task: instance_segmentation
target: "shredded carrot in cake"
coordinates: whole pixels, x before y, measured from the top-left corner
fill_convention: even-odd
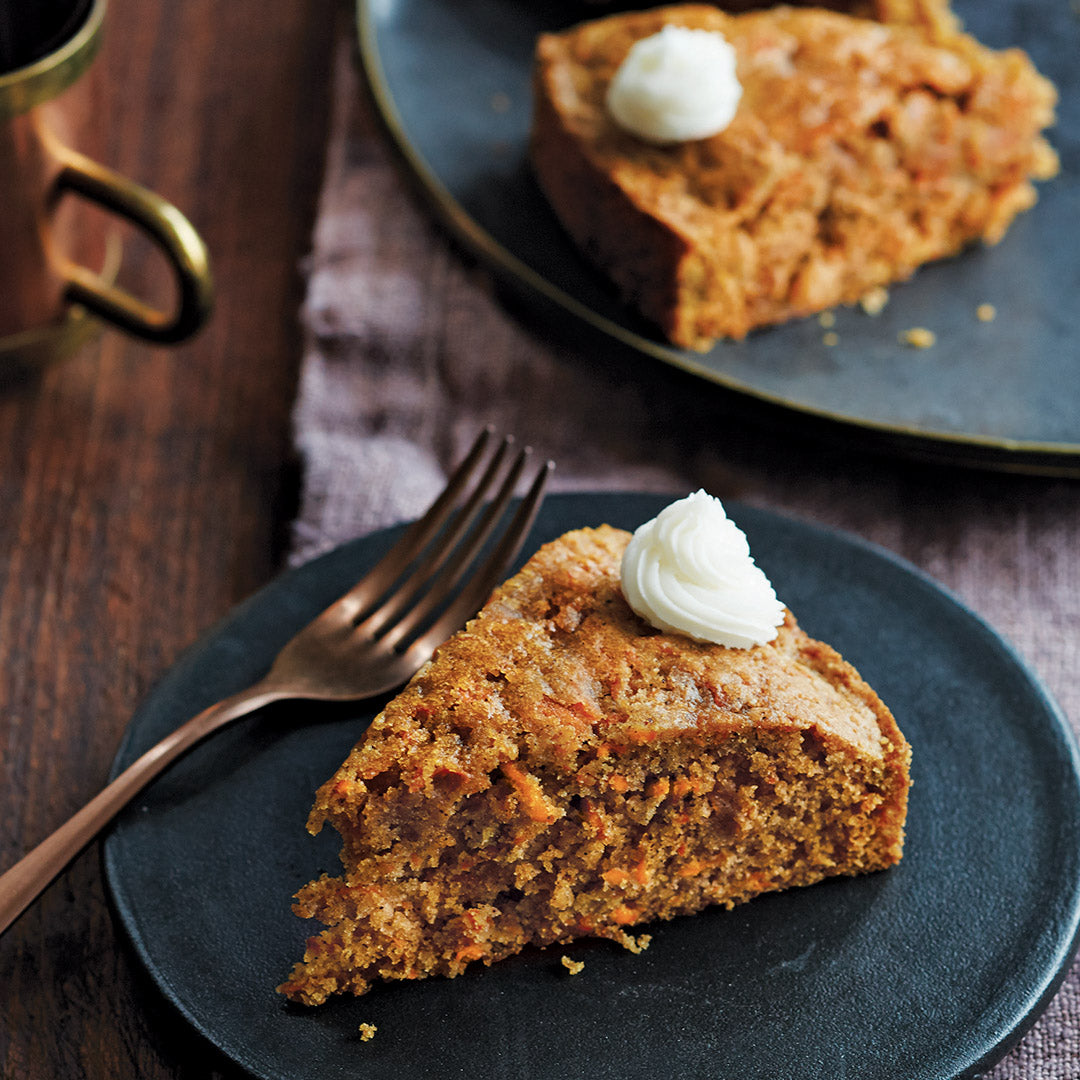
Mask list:
[[[298,892],[294,911],[325,924],[280,990],[293,1000],[316,1005],[335,993],[364,994],[375,981],[457,975],[475,963],[490,964],[530,946],[558,945],[596,934],[638,953],[650,943],[643,924],[748,900],[762,891],[809,884],[828,876],[884,869],[901,858],[910,752],[890,713],[870,687],[830,647],[806,637],[789,612],[774,642],[748,649],[723,648],[657,632],[633,613],[620,590],[619,565],[629,534],[606,527],[574,531],[542,548],[377,716],[338,771],[318,791],[308,824],[313,833],[329,822],[341,836],[342,874],[317,877]]]

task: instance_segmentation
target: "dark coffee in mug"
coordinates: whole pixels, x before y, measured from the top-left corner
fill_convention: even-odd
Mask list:
[[[86,18],[93,0],[0,0],[0,75],[34,63],[47,56],[73,37]]]

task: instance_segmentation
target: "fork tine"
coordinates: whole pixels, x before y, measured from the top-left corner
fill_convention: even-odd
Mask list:
[[[363,615],[364,609],[378,599],[416,557],[443,526],[477,470],[493,433],[493,426],[487,425],[481,431],[466,456],[447,482],[446,486],[422,517],[409,526],[401,538],[366,575],[331,607],[337,613],[350,608],[353,619]]]
[[[482,606],[495,586],[500,582],[516,556],[532,525],[541,503],[548,479],[555,465],[549,459],[539,470],[499,543],[472,577],[465,588],[441,616],[408,649],[406,655],[426,658]]]
[[[441,587],[443,596],[452,586],[456,572],[468,562],[463,556],[471,549],[475,553],[472,540],[457,551],[459,543],[474,525],[485,498],[494,487],[507,453],[514,440],[506,435],[476,487],[449,528],[439,536],[437,544],[427,552],[408,577],[374,610],[366,613],[354,623],[365,635],[374,636],[385,626],[393,624],[425,591]],[[520,476],[523,461],[520,452],[503,483],[503,506]],[[495,518],[490,507],[481,527],[489,532]]]
[[[450,595],[471,562],[493,531],[510,501],[532,450],[525,447],[518,454],[479,522],[459,545],[455,549],[452,544],[442,545],[430,563],[430,568],[411,595],[392,598],[389,605],[397,622],[392,625],[389,620],[380,620],[380,625],[390,625],[391,629],[384,634],[382,641],[383,647],[392,647],[412,633],[427,620]],[[370,633],[370,623],[363,623],[361,629]]]

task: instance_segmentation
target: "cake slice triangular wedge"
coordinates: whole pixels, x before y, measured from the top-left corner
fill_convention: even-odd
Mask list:
[[[471,961],[493,962],[523,949],[593,935],[641,948],[640,928],[651,921],[693,913],[711,904],[734,905],[764,892],[887,868],[901,859],[911,750],[888,709],[854,669],[830,647],[807,637],[788,613],[774,641],[742,650],[658,632],[632,612],[620,588],[620,561],[630,534],[604,526],[569,533],[543,547],[377,716],[339,770],[319,790],[308,824],[313,833],[329,822],[342,836],[343,875],[316,879],[298,893],[295,910],[326,925],[280,989],[291,999],[316,1005],[335,993],[363,994],[375,980],[459,975]]]
[[[574,243],[613,280],[620,294],[680,348],[707,349],[717,338],[742,338],[753,329],[863,299],[978,240],[998,242],[1016,215],[1036,203],[1035,181],[1057,172],[1058,159],[1040,132],[1053,121],[1056,91],[1019,49],[995,51],[957,30],[945,4],[892,1],[876,5],[883,23],[827,10],[778,7],[734,15],[701,3],[616,14],[539,38],[536,51],[531,157],[539,184]],[[618,126],[606,106],[608,88],[632,47],[669,26],[722,35],[734,49],[741,97],[730,125],[710,137],[655,146]]]

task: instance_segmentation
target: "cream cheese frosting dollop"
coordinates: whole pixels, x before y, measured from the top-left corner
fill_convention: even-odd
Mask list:
[[[618,125],[645,141],[660,144],[702,139],[724,131],[734,116],[743,91],[736,75],[736,55],[730,43],[719,32],[669,25],[656,34],[635,43],[614,75],[606,96],[607,109]]]
[[[785,611],[765,573],[754,563],[745,534],[728,518],[720,500],[701,490],[666,507],[659,515],[636,530],[625,551],[620,568],[623,593],[634,612],[660,630],[726,646],[748,648],[774,640]]]

